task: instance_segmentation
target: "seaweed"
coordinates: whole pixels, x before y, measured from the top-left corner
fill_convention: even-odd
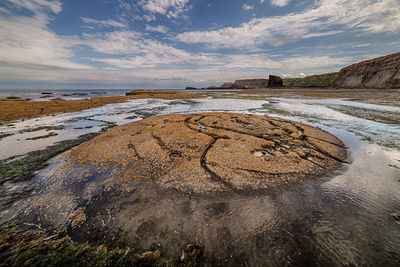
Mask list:
[[[12,133],[0,133],[0,140],[6,137],[11,136],[14,134]]]
[[[19,131],[18,133],[34,132],[44,130],[48,131],[53,130],[61,130],[65,129],[65,126],[63,125],[58,125],[54,126],[41,126],[33,128],[25,129]]]
[[[0,228],[0,266],[107,266],[208,266],[212,264],[204,255],[202,246],[189,244],[184,250],[181,257],[169,258],[160,250],[149,251],[142,253],[135,251],[129,247],[121,247],[110,248],[105,245],[101,244],[78,243],[71,240],[66,231],[60,231],[57,235],[49,236],[43,232],[17,232],[17,223],[10,223]]]
[[[214,99],[235,99],[252,100],[266,100],[269,98],[265,96],[253,95],[246,95],[234,94],[228,93],[230,94],[209,94],[208,96],[212,97]]]
[[[1,184],[7,181],[19,181],[29,179],[33,176],[33,172],[46,166],[45,162],[49,159],[60,153],[65,151],[90,139],[98,135],[100,133],[91,133],[79,137],[78,139],[64,141],[57,143],[42,150],[30,152],[22,158],[16,160],[12,160],[8,159],[0,161],[0,184]]]

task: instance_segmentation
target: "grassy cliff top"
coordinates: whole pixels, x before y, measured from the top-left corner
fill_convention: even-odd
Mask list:
[[[284,86],[297,87],[333,87],[334,83],[336,80],[338,76],[338,72],[334,72],[336,73],[332,73],[317,75],[307,76],[303,78],[289,78],[283,79],[283,82]]]

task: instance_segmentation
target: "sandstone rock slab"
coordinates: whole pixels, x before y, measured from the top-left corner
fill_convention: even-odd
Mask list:
[[[122,181],[138,181],[156,185],[165,190],[174,189],[186,193],[210,193],[249,190],[255,190],[275,188],[287,184],[298,182],[310,177],[326,174],[339,167],[346,158],[346,150],[342,142],[334,136],[320,129],[295,122],[263,116],[231,113],[204,113],[200,114],[178,114],[158,116],[113,128],[107,132],[63,154],[65,173],[73,173],[73,168],[102,169],[113,170],[114,179]]]

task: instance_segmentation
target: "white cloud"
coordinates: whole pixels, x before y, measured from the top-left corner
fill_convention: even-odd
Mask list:
[[[289,4],[290,0],[270,0],[271,5],[281,7],[283,7]],[[262,2],[264,2],[263,0]]]
[[[61,37],[49,30],[47,26],[50,20],[47,14],[48,11],[55,13],[61,12],[61,5],[59,1],[31,0],[27,1],[23,0],[6,0],[9,5],[9,10],[12,14],[15,9],[27,8],[35,14],[31,17],[14,15],[6,16],[0,16],[0,60],[13,64],[39,64],[64,68],[89,68],[80,64],[73,63],[70,59],[73,55],[69,49],[70,44],[70,40]]]
[[[45,9],[49,10],[56,14],[58,14],[62,9],[62,5],[60,1],[61,0],[3,0],[11,6],[19,9],[24,8],[29,10],[34,13],[40,13]]]
[[[355,48],[367,47],[371,46],[371,43],[361,43],[359,44],[353,44],[352,47]]]
[[[127,28],[128,26],[127,24],[119,21],[109,19],[107,20],[97,20],[84,17],[81,17],[82,21],[88,24],[92,24],[97,26],[100,27],[110,27],[123,28]]]
[[[182,88],[189,85],[194,86],[200,86],[219,85],[224,82],[231,81],[242,78],[262,78],[271,73],[280,74],[284,74],[288,77],[292,77],[299,76],[299,73],[310,74],[314,74],[338,70],[337,65],[347,64],[354,61],[354,59],[348,58],[332,58],[324,56],[318,57],[296,57],[279,60],[268,59],[268,56],[259,54],[247,55],[235,55],[231,54],[222,58],[216,55],[207,55],[203,62],[194,61],[199,67],[188,68],[185,66],[173,66],[166,68],[152,68],[144,66],[139,66],[128,57],[123,63],[123,60],[113,59],[116,62],[111,62],[111,59],[102,59],[115,66],[122,66],[117,68],[111,67],[100,69],[94,69],[84,70],[45,68],[45,66],[37,66],[36,68],[20,66],[4,66],[0,60],[0,76],[19,81],[68,83],[77,84],[93,84],[97,87],[106,88],[110,88],[127,87],[143,87],[144,84],[151,88]],[[122,67],[125,63],[126,69]],[[47,75],[43,75],[44,70]]]
[[[121,68],[127,68],[150,67],[164,66],[174,64],[179,64],[191,62],[196,62],[200,63],[206,61],[208,57],[206,54],[193,54],[166,44],[160,42],[156,40],[145,38],[145,35],[141,33],[132,31],[116,31],[112,32],[97,34],[84,34],[84,40],[80,40],[80,44],[88,46],[96,52],[103,54],[113,55],[115,57],[109,58],[88,58],[93,61],[106,63]]]
[[[121,69],[164,68],[175,68],[179,65],[195,72],[204,69],[213,69],[221,72],[235,69],[248,70],[261,70],[274,69],[303,71],[305,69],[320,68],[322,72],[324,68],[338,65],[342,66],[351,62],[351,59],[346,57],[332,58],[328,56],[305,57],[294,57],[279,59],[274,59],[268,55],[258,53],[250,54],[225,54],[222,56],[217,53],[191,53],[160,42],[156,40],[146,38],[146,35],[137,32],[129,31],[116,31],[102,34],[86,34],[82,44],[88,46],[96,52],[110,56],[108,57],[86,58],[92,61],[104,63]]]
[[[337,70],[343,66],[355,62],[356,58],[320,55],[316,55],[314,50],[307,55],[299,56],[272,56],[254,49],[254,53],[248,52],[267,42],[275,46],[305,38],[337,34],[347,29],[362,29],[358,32],[394,32],[400,29],[400,8],[396,3],[400,0],[383,0],[379,2],[355,0],[322,0],[319,5],[300,13],[294,13],[277,17],[253,19],[239,27],[230,27],[215,31],[197,32],[189,32],[178,35],[178,39],[189,43],[205,43],[217,47],[246,48],[247,51],[227,53],[209,53],[189,52],[174,47],[170,39],[168,43],[150,38],[151,34],[132,31],[125,25],[126,17],[121,20],[96,20],[88,18],[82,18],[89,26],[104,27],[115,27],[96,34],[85,34],[81,37],[63,37],[50,30],[48,26],[51,21],[51,17],[60,12],[62,7],[59,1],[33,0],[6,0],[8,4],[1,10],[0,21],[0,75],[2,80],[62,82],[84,82],[110,85],[117,84],[147,83],[160,88],[192,84],[201,86],[212,84],[218,85],[224,81],[232,81],[238,78],[250,78],[265,77],[267,73],[281,73],[291,76],[309,73],[320,73]],[[157,13],[172,17],[168,12],[182,13],[188,1],[148,0],[139,3],[153,3],[146,8],[148,20],[154,20]],[[91,68],[73,62],[74,55],[71,50],[71,46],[84,46],[97,53],[82,59],[91,61],[92,66],[105,64],[103,68]],[[157,26],[146,25],[146,31],[168,33],[168,29],[161,25]],[[15,10],[26,8],[33,12],[32,16],[15,15]],[[135,11],[134,3],[123,7],[125,12]]]
[[[164,34],[168,33],[168,29],[164,26],[161,25],[155,26],[146,25],[146,26],[145,30],[148,31],[155,32],[164,33]]]
[[[247,11],[255,9],[254,8],[254,6],[246,4],[245,3],[242,7],[243,9]]]
[[[185,7],[189,0],[140,0],[139,4],[144,10],[148,11],[153,14],[157,13],[160,14],[165,15],[169,18],[177,18],[181,13],[185,11]]]
[[[251,20],[237,27],[228,27],[217,30],[185,32],[177,36],[177,39],[186,43],[203,43],[212,48],[243,48],[247,49],[257,47],[265,43],[269,43],[273,45],[281,45],[288,42],[293,42],[302,39],[319,36],[336,34],[341,31],[331,29],[340,27],[343,30],[356,30],[360,33],[383,33],[398,32],[400,29],[400,5],[399,0],[383,0],[379,1],[371,0],[320,0],[317,5],[300,13],[291,13],[286,15],[273,17],[257,18]]]

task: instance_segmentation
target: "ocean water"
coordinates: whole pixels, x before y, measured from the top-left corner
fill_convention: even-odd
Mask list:
[[[111,89],[81,89],[83,90],[77,89],[59,89],[55,90],[37,89],[32,89],[28,90],[24,89],[18,89],[8,90],[0,89],[0,98],[6,98],[10,96],[14,96],[19,97],[23,99],[30,99],[36,101],[42,101],[49,100],[57,98],[70,99],[82,99],[99,96],[118,96],[125,95],[125,93],[132,90],[126,89],[117,90]],[[87,95],[71,95],[75,93],[81,93]],[[65,94],[69,94],[71,96],[62,96]],[[50,95],[41,93],[53,93]],[[40,98],[44,96],[48,96],[50,97]]]

